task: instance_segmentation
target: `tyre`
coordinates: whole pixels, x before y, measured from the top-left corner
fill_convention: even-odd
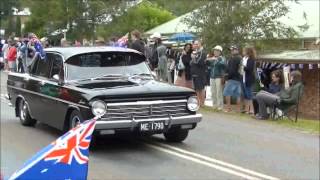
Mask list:
[[[69,118],[68,130],[69,130],[75,127],[79,124],[83,122],[83,119],[80,112],[77,110],[73,110],[70,115]]]
[[[84,120],[81,114],[78,110],[73,110],[70,115],[69,118],[68,124],[68,128],[65,131],[65,133],[75,127],[79,124],[83,122]],[[93,135],[92,134],[90,145],[90,150],[94,150],[94,148],[96,145],[96,141],[97,141],[95,136]]]
[[[19,102],[19,118],[22,125],[27,126],[34,126],[36,124],[36,120],[32,118],[31,118],[28,105],[25,100],[21,99]]]
[[[166,138],[166,141],[171,142],[180,142],[184,141],[187,137],[189,132],[189,130],[173,129],[169,130],[168,132],[164,133],[164,137]]]

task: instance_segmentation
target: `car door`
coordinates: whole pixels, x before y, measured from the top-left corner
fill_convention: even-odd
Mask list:
[[[30,89],[34,92],[34,96],[32,100],[31,98],[32,108],[31,106],[34,115],[36,119],[42,122],[47,122],[46,118],[48,115],[46,111],[46,106],[48,103],[48,97],[46,94],[45,89],[49,74],[49,69],[50,65],[47,57],[44,59],[37,58],[35,64],[36,62],[36,68],[35,66],[32,70],[30,74],[31,76],[29,80]]]
[[[47,96],[47,98],[43,97],[43,102],[47,105],[43,108],[46,113],[46,123],[50,125],[59,129],[62,129],[66,112],[68,107],[68,103],[64,100],[62,96],[65,89],[62,84],[59,84],[59,80],[55,79],[54,75],[55,76],[60,76],[63,69],[63,59],[61,55],[54,53],[47,53],[48,60],[50,65],[49,70],[49,74],[48,79],[42,88],[42,93]]]

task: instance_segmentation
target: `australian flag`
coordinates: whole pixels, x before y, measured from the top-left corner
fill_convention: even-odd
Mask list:
[[[86,180],[88,171],[89,151],[89,147],[93,131],[96,123],[96,119],[95,119],[85,121],[69,131],[65,134],[39,152],[28,161],[24,165],[21,169],[15,172],[9,179],[34,180],[52,179],[71,180]]]

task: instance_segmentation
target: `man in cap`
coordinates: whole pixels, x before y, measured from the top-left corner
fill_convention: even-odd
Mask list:
[[[241,85],[242,77],[239,71],[240,69],[241,61],[242,59],[239,53],[239,49],[236,45],[232,45],[229,49],[230,49],[232,55],[228,62],[227,67],[227,81],[224,89],[223,94],[226,98],[226,107],[225,111],[228,112],[232,111],[231,106],[231,97],[235,97],[237,101],[236,101],[238,108],[239,113],[241,110],[240,102],[241,100],[241,94],[242,90],[241,89]]]

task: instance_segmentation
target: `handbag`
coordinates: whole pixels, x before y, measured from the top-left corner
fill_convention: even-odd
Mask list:
[[[184,70],[185,68],[185,66],[182,60],[182,56],[181,55],[179,61],[178,66],[178,70]]]

